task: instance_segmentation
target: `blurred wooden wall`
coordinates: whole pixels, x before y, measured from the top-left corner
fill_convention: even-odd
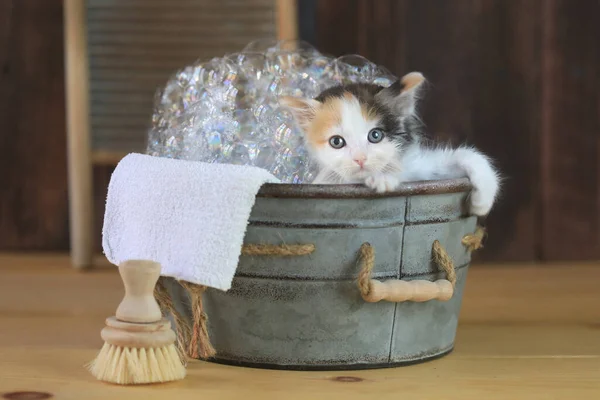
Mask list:
[[[345,0],[300,1],[303,35],[313,40],[322,51],[337,54],[359,53],[399,75],[415,69],[424,72],[431,84],[422,105],[422,114],[431,132],[441,139],[474,144],[496,159],[506,178],[503,196],[488,221],[490,237],[482,258],[499,261],[516,260],[600,259],[600,45],[600,1],[594,0]],[[68,250],[68,225],[63,76],[62,0],[0,0],[0,193],[0,250]],[[111,170],[96,169],[96,190],[98,246],[105,190]]]
[[[0,0],[0,250],[68,250],[68,209],[64,96],[63,49],[62,0]]]

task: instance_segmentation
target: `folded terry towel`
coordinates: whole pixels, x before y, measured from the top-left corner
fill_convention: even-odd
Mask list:
[[[103,249],[109,261],[116,265],[130,259],[141,259],[155,261],[162,265],[162,275],[224,290],[229,290],[237,266],[250,213],[258,191],[265,182],[279,182],[276,178],[266,171],[256,167],[196,162],[155,157],[139,154],[130,154],[121,160],[113,173],[109,184],[103,230]]]

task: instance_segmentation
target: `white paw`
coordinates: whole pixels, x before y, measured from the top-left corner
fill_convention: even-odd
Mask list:
[[[479,190],[473,190],[471,193],[471,201],[470,210],[471,214],[478,216],[486,216],[490,211],[494,203],[494,196],[490,196],[490,195]]]
[[[373,176],[369,176],[365,181],[365,185],[379,193],[389,192],[395,190],[398,186],[401,181],[397,178],[390,175],[375,175]]]
[[[499,185],[498,178],[495,176],[488,176],[486,180],[479,177],[472,179],[473,188],[470,197],[470,213],[479,217],[488,215],[494,204],[499,190]]]
[[[470,213],[479,217],[483,217],[488,215],[494,204],[498,194],[500,185],[500,178],[498,174],[487,157],[473,149],[463,149],[457,151],[455,157],[458,157],[458,163],[466,173],[470,180],[473,187],[469,198],[470,204]]]

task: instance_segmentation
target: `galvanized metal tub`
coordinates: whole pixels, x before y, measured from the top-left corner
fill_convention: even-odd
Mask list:
[[[352,369],[386,367],[425,361],[447,354],[453,349],[463,291],[471,253],[460,243],[463,236],[475,231],[477,219],[468,215],[465,207],[470,188],[469,180],[460,180],[419,182],[404,185],[393,193],[377,194],[361,186],[347,185],[265,185],[257,196],[245,237],[245,244],[315,244],[315,252],[309,255],[288,257],[270,256],[242,256],[231,288],[227,293],[209,288],[203,296],[211,341],[217,352],[213,361],[238,365],[284,369]],[[432,242],[438,239],[454,262],[457,278],[453,297],[447,301],[367,303],[361,296],[356,281],[359,270],[357,252],[363,243],[369,242],[375,250],[376,263],[371,277],[381,280],[437,280],[445,276],[432,261]],[[178,309],[188,316],[192,315],[180,285],[169,284],[169,289]]]

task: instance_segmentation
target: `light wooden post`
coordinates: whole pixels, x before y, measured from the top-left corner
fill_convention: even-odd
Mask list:
[[[64,0],[64,37],[66,110],[67,124],[68,168],[71,258],[73,266],[78,268],[89,267],[92,263],[93,204],[92,189],[92,171],[90,137],[89,108],[89,87],[86,24],[86,0]]]
[[[276,7],[277,16],[276,18],[277,36],[278,40],[294,40],[298,39],[297,5],[297,0],[277,0]]]

